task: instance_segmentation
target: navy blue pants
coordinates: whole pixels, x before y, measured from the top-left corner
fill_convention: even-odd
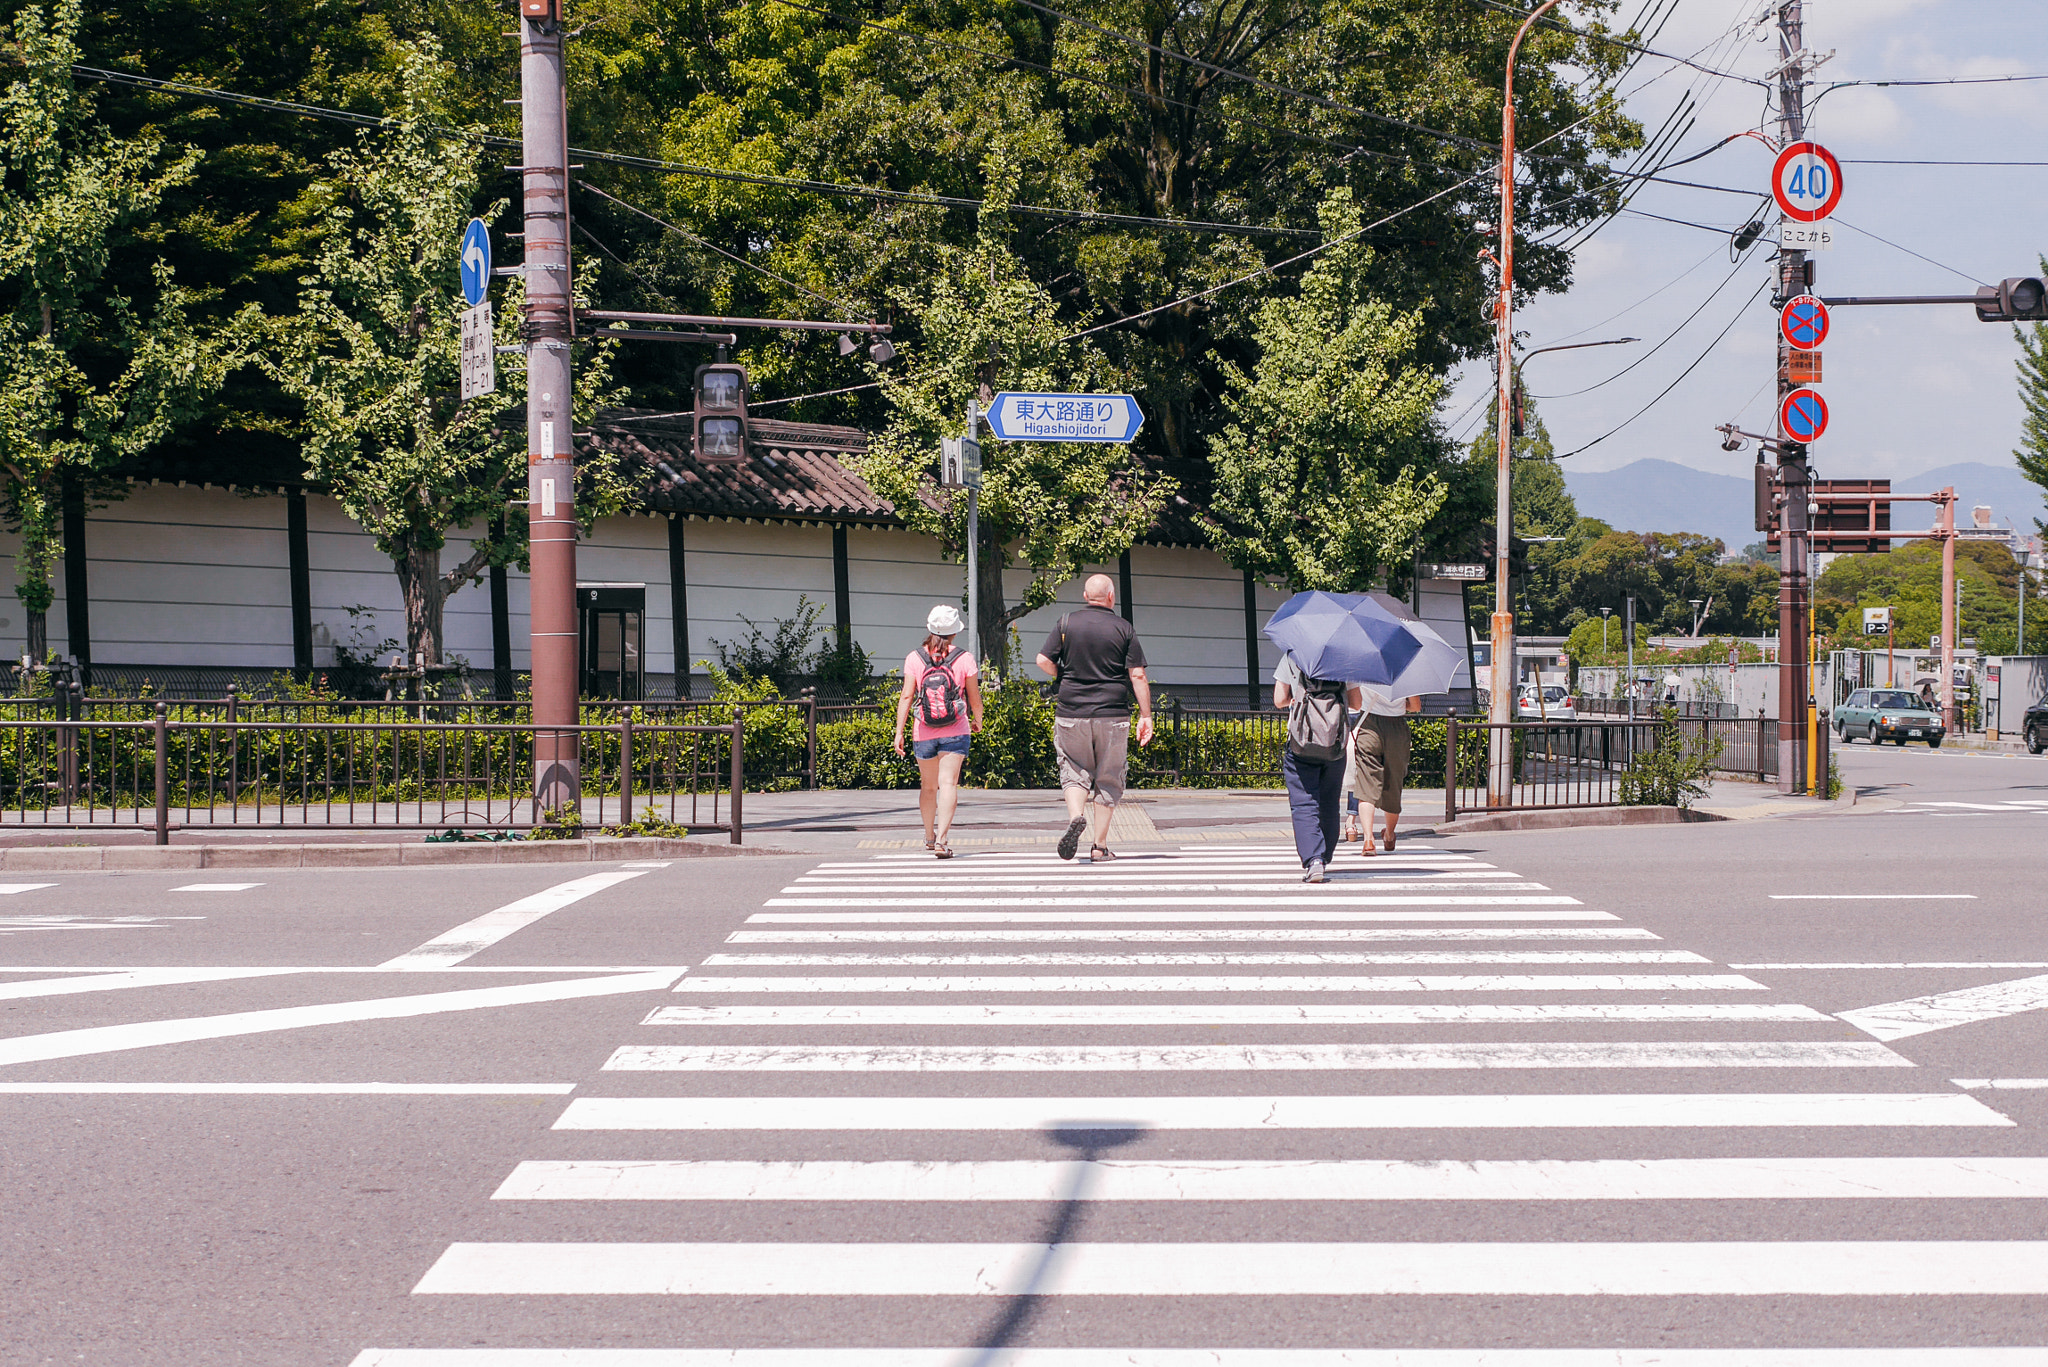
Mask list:
[[[1327,761],[1303,758],[1290,751],[1283,753],[1282,768],[1288,795],[1295,842],[1303,867],[1315,860],[1328,864],[1338,843],[1341,797],[1344,763],[1342,757]]]

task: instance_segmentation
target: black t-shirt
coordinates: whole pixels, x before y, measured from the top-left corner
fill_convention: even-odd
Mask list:
[[[1090,605],[1071,612],[1054,626],[1041,652],[1060,667],[1056,715],[1071,718],[1119,718],[1127,716],[1131,703],[1128,670],[1145,667],[1146,659],[1132,625],[1111,609]]]

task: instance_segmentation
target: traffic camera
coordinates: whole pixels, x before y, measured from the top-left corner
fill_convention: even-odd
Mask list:
[[[696,457],[702,462],[733,464],[745,459],[747,428],[747,372],[737,364],[721,362],[699,366],[695,373],[695,398],[694,429]]]
[[[1998,286],[1980,286],[1976,292],[1976,312],[1980,321],[1993,322],[2048,320],[2048,286],[2038,277],[2005,278]]]

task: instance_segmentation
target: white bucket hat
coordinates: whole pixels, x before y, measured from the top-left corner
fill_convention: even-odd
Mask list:
[[[930,634],[945,637],[957,635],[965,629],[965,620],[958,608],[948,604],[940,604],[932,609],[926,620],[927,630]]]

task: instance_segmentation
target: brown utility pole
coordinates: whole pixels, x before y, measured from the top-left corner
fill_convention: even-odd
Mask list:
[[[1784,794],[1803,792],[1807,765],[1806,701],[1810,693],[1807,622],[1809,545],[1807,537],[1809,480],[1805,445],[1786,440],[1780,427],[1778,449],[1781,544],[1779,620],[1778,788]],[[1779,9],[1780,65],[1779,70],[1780,146],[1804,140],[1803,91],[1805,77],[1802,0],[1784,0]],[[1777,303],[1807,291],[1805,251],[1781,248],[1778,262]],[[1795,386],[1790,379],[1790,344],[1779,335],[1777,363],[1779,405]]]
[[[580,802],[578,734],[572,729],[578,720],[578,637],[575,596],[577,524],[574,503],[571,342],[573,328],[563,36],[559,0],[520,0],[522,152],[525,303],[522,336],[526,349],[529,448],[530,634],[534,736],[534,796],[536,815]]]

